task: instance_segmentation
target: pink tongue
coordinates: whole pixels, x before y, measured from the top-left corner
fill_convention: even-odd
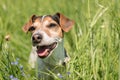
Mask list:
[[[37,54],[40,56],[47,56],[48,50],[50,49],[41,49],[37,51]]]

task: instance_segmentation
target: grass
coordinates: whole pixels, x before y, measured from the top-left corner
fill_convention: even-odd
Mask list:
[[[0,0],[0,80],[37,80],[36,73],[35,75],[36,71],[35,69],[29,69],[28,62],[29,54],[31,49],[30,34],[27,34],[23,33],[22,29],[21,29],[23,25],[27,22],[31,15],[36,14],[36,15],[53,14],[57,12],[60,12],[69,17],[75,21],[75,25],[71,31],[65,34],[65,46],[71,57],[71,61],[69,62],[66,70],[67,72],[66,74],[60,73],[59,75],[55,74],[52,74],[55,76],[55,80],[118,80],[119,78],[119,70],[120,72],[119,65],[120,43],[120,11],[119,1],[117,0],[74,0],[76,1],[71,0],[67,1],[67,0],[26,0],[18,0],[20,1],[14,0]],[[10,39],[11,40],[7,41],[3,38],[7,35],[10,35]]]

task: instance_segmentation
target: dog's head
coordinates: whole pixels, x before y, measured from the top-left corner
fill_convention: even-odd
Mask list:
[[[60,41],[62,40],[63,36],[63,32],[68,32],[72,27],[74,23],[75,22],[71,20],[66,17],[60,13],[57,13],[54,15],[39,16],[33,15],[30,19],[23,27],[23,31],[26,32],[31,32],[32,34],[32,41],[33,47],[34,45],[37,49],[37,51],[36,51],[38,55],[40,58],[44,58],[51,54],[57,46]]]

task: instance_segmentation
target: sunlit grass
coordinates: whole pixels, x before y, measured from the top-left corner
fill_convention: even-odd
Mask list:
[[[29,54],[31,49],[30,35],[29,34],[25,34],[22,30],[22,26],[27,22],[31,15],[35,14],[38,15],[51,14],[55,14],[56,12],[60,12],[64,14],[66,16],[74,20],[75,24],[71,31],[65,34],[64,38],[65,40],[64,41],[65,47],[70,55],[71,59],[67,66],[66,71],[68,73],[62,73],[54,74],[50,72],[53,77],[57,80],[61,79],[66,80],[118,80],[118,73],[119,65],[118,61],[120,50],[120,10],[119,12],[120,7],[117,1],[111,0],[80,0],[82,1],[76,0],[77,1],[69,0],[70,1],[64,0],[45,0],[47,1],[41,0],[28,0],[24,1],[22,0],[18,1],[14,0],[1,0],[0,3],[0,80],[33,80],[37,79],[36,73],[36,69],[30,69],[28,63]],[[10,40],[6,42],[5,37],[6,35],[10,35]]]

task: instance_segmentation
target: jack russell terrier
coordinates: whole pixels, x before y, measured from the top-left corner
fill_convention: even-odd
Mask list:
[[[37,75],[41,78],[46,78],[47,76],[43,73],[46,72],[49,70],[53,70],[55,67],[56,66],[64,65],[65,67],[65,65],[69,60],[70,59],[66,52],[64,48],[64,43],[63,39],[64,35],[64,32],[67,32],[73,27],[74,21],[69,19],[62,14],[61,13],[57,13],[54,15],[49,15],[39,16],[33,15],[30,19],[23,27],[23,31],[26,32],[31,32],[32,34],[31,41],[32,39],[32,46],[33,44],[32,50],[30,54],[29,63],[32,68],[34,68],[37,60],[38,65],[39,75]],[[57,70],[56,70],[53,72],[57,72]]]

